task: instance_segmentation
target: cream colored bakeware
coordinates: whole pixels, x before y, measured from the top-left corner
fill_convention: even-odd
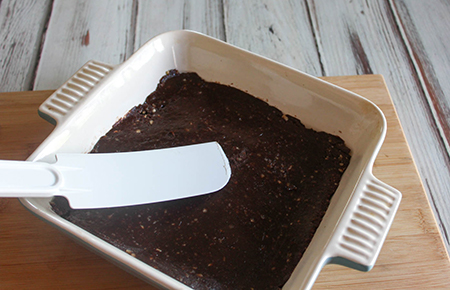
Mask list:
[[[372,174],[373,164],[385,137],[386,121],[381,111],[371,102],[351,92],[281,64],[201,34],[189,31],[172,31],[153,38],[122,64],[113,66],[94,61],[89,62],[41,105],[40,112],[43,117],[56,124],[56,128],[29,158],[29,160],[52,160],[57,152],[89,152],[98,139],[107,132],[118,119],[134,106],[143,102],[148,94],[154,91],[159,80],[167,71],[174,68],[182,72],[197,72],[203,79],[236,87],[264,100],[288,114],[299,118],[307,127],[337,135],[343,138],[352,152],[352,159],[321,223],[304,255],[283,289],[307,289],[311,287],[323,266],[329,263],[337,263],[364,271],[370,270],[374,265],[401,200],[400,192],[378,180]],[[189,289],[188,287],[58,216],[50,210],[49,199],[35,199],[29,198],[20,200],[26,208],[118,265],[151,283],[170,289]]]

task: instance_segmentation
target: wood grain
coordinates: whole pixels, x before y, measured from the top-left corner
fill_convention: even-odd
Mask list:
[[[224,0],[224,13],[226,37],[227,42],[261,55],[296,68],[313,75],[318,76],[322,75],[319,57],[309,17],[306,1],[252,1]]]
[[[366,75],[355,77],[327,77],[326,80],[337,84],[368,98],[376,103],[387,117],[388,130],[385,142],[376,160],[373,172],[378,178],[401,191],[403,196],[399,210],[374,268],[368,272],[349,271],[342,266],[328,265],[322,271],[313,289],[438,289],[448,289],[448,279],[442,277],[450,275],[450,263],[442,237],[438,229],[422,184],[418,175],[394,107],[383,78],[379,75]],[[442,271],[447,273],[441,277]]]
[[[0,159],[22,160],[28,157],[53,129],[53,126],[46,122],[37,115],[37,109],[44,99],[39,96],[48,96],[53,91],[43,91],[38,94],[29,91],[27,92],[11,93],[4,95],[0,99],[0,138],[1,142],[0,153]]]
[[[388,123],[387,138],[375,163],[374,174],[381,180],[399,189],[403,195],[403,199],[389,234],[375,266],[369,273],[360,272],[340,266],[328,265],[322,271],[313,289],[417,289],[446,288],[450,274],[450,262],[411,156],[382,76],[378,75],[330,77],[324,79],[356,92],[374,101],[385,113]],[[80,246],[52,227],[33,216],[14,199],[0,199],[0,289],[52,289],[154,289]],[[36,112],[37,106],[49,95],[50,91],[0,94],[0,155],[0,159],[25,159],[29,154],[51,131],[52,126],[39,118]],[[9,146],[11,138],[15,138],[15,146]]]
[[[71,1],[55,0],[46,35],[33,89],[40,90],[57,89],[88,61],[92,59],[110,64],[118,64],[124,61],[133,51],[133,46],[134,29],[132,29],[133,2],[116,0],[100,1]]]
[[[222,1],[219,0],[209,1],[204,0],[200,1],[163,1],[153,0],[151,1],[138,1],[138,11],[136,23],[136,43],[135,48],[137,49],[154,36],[168,31],[184,29],[194,30],[225,41],[225,34],[223,24],[223,12]]]
[[[383,74],[404,129],[404,131],[421,176],[432,202],[434,211],[439,218],[439,225],[443,233],[447,246],[449,245],[450,221],[450,193],[450,161],[446,147],[443,142],[414,66],[397,25],[395,17],[388,2],[384,1],[345,1],[307,0],[312,11],[312,20],[315,30],[322,63],[326,76],[372,73]]]
[[[432,112],[447,148],[450,153],[450,82],[448,82],[448,76],[450,73],[450,56],[446,46],[450,41],[450,21],[442,21],[439,19],[445,19],[446,15],[450,14],[450,2],[440,0],[424,1],[408,1],[398,0],[391,3],[397,13],[408,49],[413,59],[415,66],[417,72]]]
[[[2,0],[0,7],[0,72],[0,92],[31,90],[37,60],[39,56],[41,41],[41,37],[45,29],[51,7],[51,0],[40,1],[24,0],[26,1]]]

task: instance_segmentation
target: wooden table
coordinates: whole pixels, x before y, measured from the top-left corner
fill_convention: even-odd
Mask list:
[[[372,100],[380,107],[386,116],[388,124],[387,137],[374,166],[374,173],[379,179],[400,190],[403,195],[403,200],[375,267],[368,273],[360,272],[340,266],[328,265],[322,271],[313,289],[417,289],[448,288],[448,277],[450,277],[450,261],[416,169],[384,81],[382,75],[366,75],[364,76],[328,77],[324,79],[351,90]],[[52,227],[32,215],[14,199],[0,199],[0,289],[131,289],[153,289],[152,287],[137,279],[80,246]],[[50,95],[51,91],[0,93],[0,159],[25,159],[51,131],[53,126],[38,117],[37,106]]]

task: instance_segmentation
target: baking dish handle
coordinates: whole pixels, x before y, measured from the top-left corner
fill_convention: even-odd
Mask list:
[[[39,108],[39,113],[41,117],[55,125],[60,123],[67,118],[71,111],[85,101],[91,90],[109,73],[115,68],[113,66],[96,61],[89,61],[82,67],[67,81],[48,98]]]
[[[327,251],[330,263],[342,265],[362,271],[369,271],[373,267],[381,249],[399,206],[402,197],[400,192],[394,188],[382,182],[373,176],[371,172],[366,172],[363,176],[359,183],[355,193],[360,195],[360,198],[349,204],[342,218],[344,220],[338,224],[343,226],[336,229],[338,234],[333,237],[334,241],[329,243],[330,247]]]

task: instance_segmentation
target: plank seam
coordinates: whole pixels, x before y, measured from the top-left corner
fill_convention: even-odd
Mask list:
[[[226,7],[227,5],[225,3],[226,0],[222,0],[222,14],[223,22],[224,30],[223,28],[224,34],[224,41],[227,42],[228,38],[227,28],[227,24],[228,20],[226,15],[227,15]]]
[[[445,226],[441,221],[443,220],[440,214],[440,213],[434,205],[436,202],[433,195],[429,194],[429,196],[431,200],[432,205],[433,203],[434,212],[437,216],[436,220],[438,228],[439,228],[442,235],[440,235],[444,241],[445,246],[447,251],[447,255],[449,255],[450,249],[449,244],[450,246],[450,238],[445,228]],[[428,179],[425,178],[425,183],[428,190],[428,192],[432,191],[431,190]]]
[[[221,39],[225,42],[227,42],[226,26],[225,23],[225,15],[224,0],[221,0],[219,4],[220,5],[221,15],[221,20],[222,29],[221,29],[223,33],[221,36],[223,39]]]
[[[320,66],[321,74],[321,76],[326,76],[324,65],[322,60],[322,56],[320,48],[320,42],[319,37],[316,32],[316,27],[314,22],[312,18],[312,12],[310,8],[309,2],[308,0],[304,0],[305,5],[309,23],[310,24],[311,30],[313,36],[316,49]]]
[[[38,51],[36,55],[36,59],[33,66],[30,69],[31,73],[30,82],[27,90],[33,90],[35,89],[37,73],[41,59],[44,45],[46,38],[46,36],[54,6],[54,0],[52,0],[47,13],[47,18],[46,16],[44,27],[43,27],[41,39],[39,45]]]
[[[133,0],[132,7],[130,25],[130,38],[128,42],[128,38],[127,36],[126,47],[126,54],[124,57],[123,62],[127,59],[133,54],[136,49],[136,43],[137,25],[138,5],[138,4],[137,0]]]

